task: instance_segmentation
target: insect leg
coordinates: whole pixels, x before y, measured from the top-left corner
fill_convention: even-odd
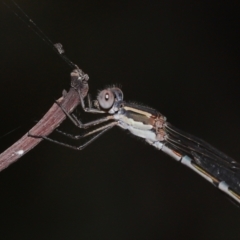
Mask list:
[[[57,101],[56,103],[62,110],[65,114],[74,124],[75,125],[79,128],[81,128],[85,129],[92,126],[97,125],[101,123],[105,122],[109,120],[113,120],[114,119],[112,115],[107,116],[96,120],[90,121],[92,122],[85,123],[85,124],[78,120],[77,118],[73,113],[72,115],[67,112]]]
[[[79,146],[70,145],[47,137],[45,136],[31,135],[33,134],[28,133],[28,136],[36,138],[41,138],[45,140],[49,141],[62,146],[70,148],[76,150],[81,150],[88,146],[90,144],[104,133],[109,130],[114,126],[116,125],[116,122],[113,122],[110,124],[105,125],[105,129],[103,126],[99,133],[94,136],[86,142],[83,144],[82,144]],[[88,135],[95,133],[97,131],[91,131]],[[84,137],[87,136],[86,134]]]
[[[60,130],[56,129],[57,132],[65,136],[75,140],[78,140],[93,134],[97,132],[102,131],[107,128],[112,127],[118,124],[116,123],[118,122],[112,122],[110,123],[109,123],[101,127],[95,128],[97,129],[92,130],[80,135],[75,135],[64,132]]]

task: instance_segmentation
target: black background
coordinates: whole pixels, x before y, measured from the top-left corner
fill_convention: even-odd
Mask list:
[[[47,35],[55,42],[62,42],[68,57],[90,75],[90,91],[94,97],[98,90],[110,84],[121,84],[126,99],[142,103],[157,109],[166,116],[172,124],[207,141],[232,157],[238,160],[240,155],[239,106],[240,52],[239,26],[240,1],[149,1],[55,1],[51,0],[31,1],[16,1]],[[81,152],[71,150],[47,142],[43,142],[17,162],[0,173],[0,239],[193,239],[240,239],[240,209],[233,204],[220,192],[196,174],[164,154],[118,128],[112,130]],[[18,126],[23,128],[0,140],[0,150],[3,151],[30,129],[34,125],[34,121],[40,119],[56,99],[60,98],[62,89],[69,89],[69,74],[71,70],[54,52],[4,6],[0,4],[1,27],[0,48],[1,57],[0,74],[1,83],[0,101],[1,121],[0,136]],[[61,128],[73,133],[79,131],[67,121]],[[86,122],[87,114],[81,114],[81,119]]]

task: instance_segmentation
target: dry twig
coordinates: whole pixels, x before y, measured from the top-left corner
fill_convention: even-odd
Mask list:
[[[70,113],[79,105],[80,101],[78,90],[79,92],[79,89],[83,98],[87,95],[89,87],[87,82],[88,80],[88,75],[83,73],[80,69],[75,69],[71,74],[71,87],[68,93],[64,94],[64,96],[58,99],[57,102],[60,103],[65,110]],[[28,132],[24,136],[2,153],[0,155],[0,171],[6,168],[36,146],[36,145],[43,140],[40,138],[33,138],[28,136]],[[59,106],[55,102],[49,110],[43,117],[29,132],[33,135],[47,136],[55,129],[65,120],[66,116]]]

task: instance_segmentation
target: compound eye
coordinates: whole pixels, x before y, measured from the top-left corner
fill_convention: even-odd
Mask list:
[[[107,109],[111,108],[114,102],[115,98],[114,99],[114,95],[111,90],[106,89],[104,90],[103,90],[98,94],[97,99],[101,108],[103,109]]]

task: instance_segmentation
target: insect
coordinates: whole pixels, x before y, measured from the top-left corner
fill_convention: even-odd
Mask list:
[[[156,110],[146,106],[125,102],[123,98],[123,92],[117,87],[103,89],[98,95],[94,103],[95,109],[91,105],[88,109],[82,104],[84,110],[88,112],[101,113],[107,114],[107,116],[98,119],[87,123],[81,123],[74,114],[69,114],[60,106],[69,119],[79,128],[83,129],[87,129],[86,133],[79,135],[73,135],[57,130],[57,131],[66,136],[75,140],[77,140],[96,134],[90,140],[79,146],[74,146],[63,143],[44,136],[36,136],[29,134],[32,137],[42,138],[49,141],[77,150],[82,150],[105,132],[116,126],[128,131],[132,134],[143,139],[152,146],[164,152],[177,161],[190,168],[240,204],[240,164],[204,141],[192,135],[185,133],[167,122],[166,117]],[[83,99],[80,100],[83,104]]]

